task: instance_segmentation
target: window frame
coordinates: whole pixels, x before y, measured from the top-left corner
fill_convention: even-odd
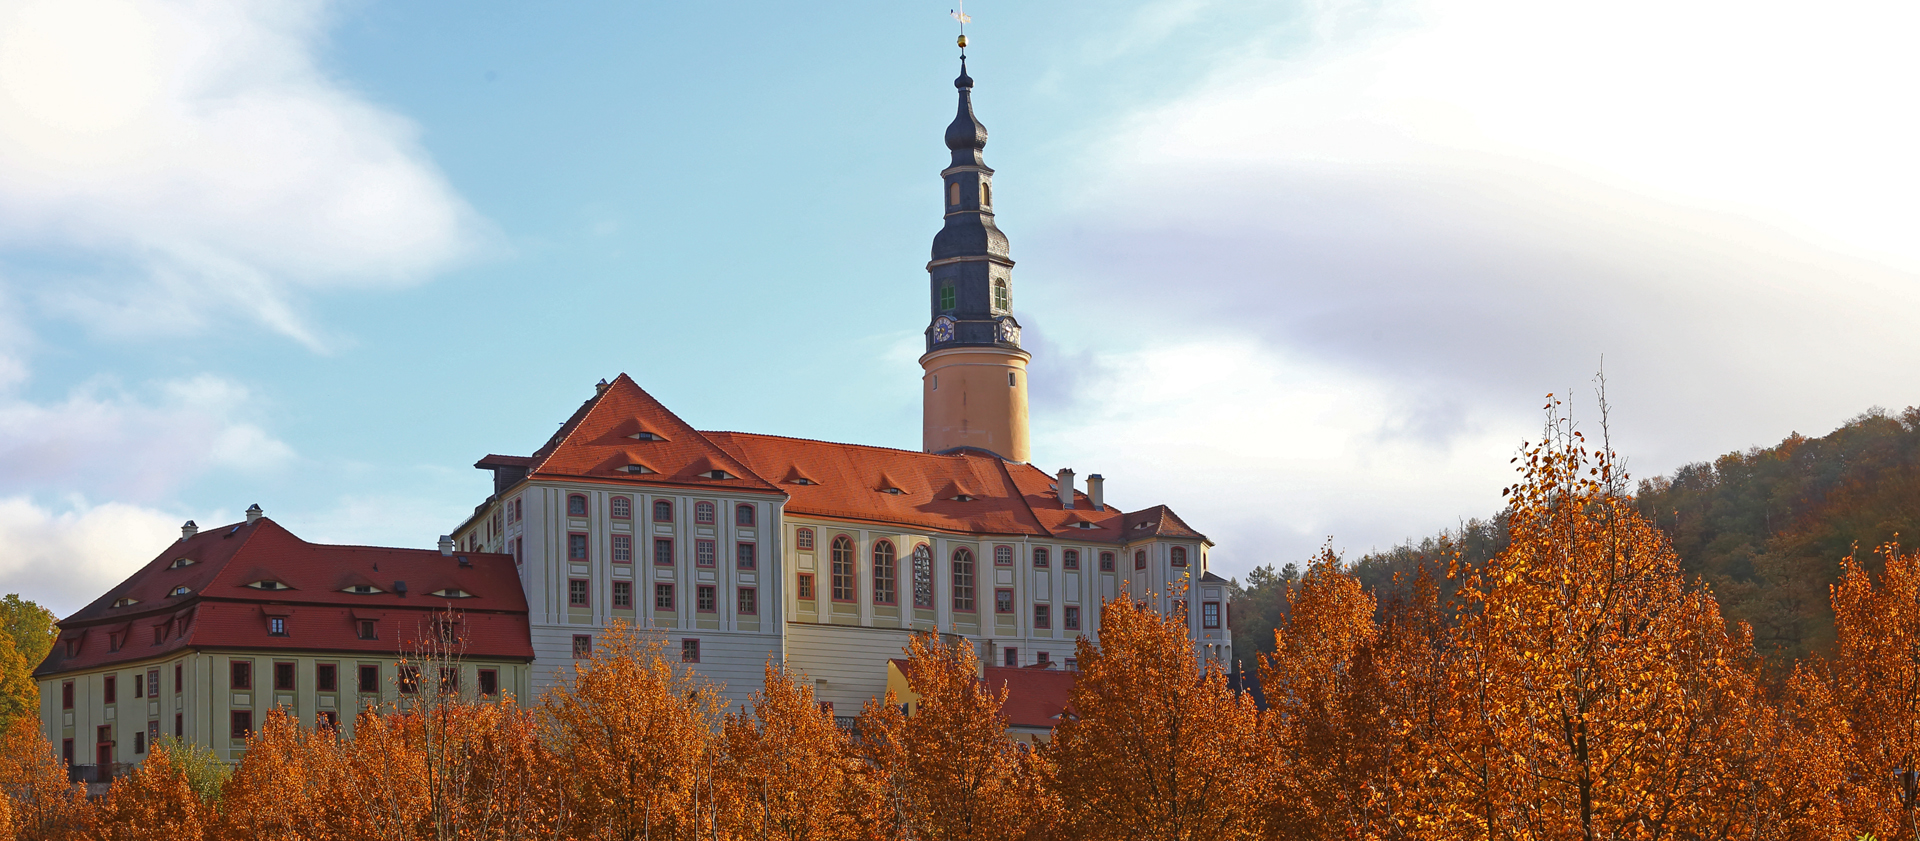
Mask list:
[[[356,635],[359,640],[378,640],[377,621],[373,619],[359,618],[356,621]]]
[[[1069,548],[1062,550],[1062,569],[1069,571],[1078,571],[1080,568],[1080,553],[1078,549]]]
[[[483,697],[494,696],[500,694],[499,687],[498,670],[493,668],[479,668],[476,673],[476,688],[479,695]]]
[[[697,664],[701,662],[700,651],[700,640],[696,638],[683,638],[681,642],[681,658],[679,662]]]
[[[674,505],[672,501],[667,499],[655,499],[652,504],[652,523],[674,523]]]
[[[284,691],[289,692],[297,691],[297,679],[298,663],[291,661],[273,661],[273,691],[278,692]]]
[[[694,510],[694,524],[699,525],[717,525],[717,507],[713,502],[703,500],[695,503]]]
[[[711,584],[696,584],[696,613],[716,614],[718,612],[717,585]]]
[[[1210,601],[1202,602],[1202,628],[1212,630],[1219,629],[1221,625],[1221,618],[1220,601]]]
[[[315,692],[320,693],[338,693],[338,663],[327,662],[329,663],[316,663],[315,672]]]
[[[1067,605],[1063,607],[1063,630],[1067,630],[1076,631],[1081,630],[1081,623],[1080,610],[1079,606],[1073,605]]]
[[[1117,567],[1117,557],[1115,552],[1109,551],[1100,551],[1098,559],[1099,564],[1098,571],[1103,572],[1115,572]]]
[[[568,518],[585,518],[589,516],[590,507],[586,495],[581,493],[570,493],[566,499],[566,510]],[[577,512],[575,501],[579,503]]]
[[[736,588],[736,614],[742,616],[757,616],[757,587],[751,586],[741,586]]]
[[[1004,647],[1003,662],[1006,668],[1019,668],[1018,647]]]
[[[1051,553],[1049,547],[1039,546],[1035,546],[1030,549],[1031,561],[1032,568],[1051,568]]]
[[[632,561],[632,536],[627,534],[612,534],[611,539],[611,562],[615,564],[625,564],[630,565]]]
[[[569,531],[567,537],[567,558],[569,562],[577,561],[590,564],[590,536],[583,532]]]
[[[1013,567],[1015,563],[1015,554],[1012,546],[1005,544],[996,544],[993,548],[993,566],[998,567]]]
[[[734,506],[735,516],[734,526],[739,527],[757,527],[757,506],[750,503],[738,503]]]
[[[748,541],[736,541],[735,570],[757,570],[757,543]]]
[[[370,694],[377,695],[381,693],[381,668],[380,664],[358,663],[356,667],[356,692],[360,694]]]
[[[798,572],[796,576],[796,599],[804,601],[817,601],[817,591],[814,585],[814,573],[808,572]]]
[[[670,568],[675,566],[675,558],[674,539],[669,537],[654,537],[653,542],[652,565],[656,567],[663,567]]]
[[[68,680],[62,682],[62,710],[71,710],[75,708],[75,686],[74,681]]]
[[[288,636],[285,617],[276,617],[269,617],[268,625],[269,627],[269,635],[283,637]]]
[[[613,581],[610,598],[612,609],[617,610],[633,610],[633,593],[631,581]]]
[[[1140,571],[1147,569],[1147,551],[1143,548],[1135,550],[1134,557],[1134,565],[1133,570]]]
[[[910,554],[913,594],[912,605],[914,609],[937,609],[937,589],[930,546],[924,542],[916,545],[914,551]],[[923,603],[921,588],[923,566],[925,574],[924,580],[925,590]]]
[[[609,519],[630,521],[632,517],[632,508],[633,502],[631,496],[621,495],[612,495],[609,500]]]
[[[573,634],[571,642],[571,660],[592,659],[593,645],[593,638],[591,634]]]
[[[591,580],[586,578],[570,577],[568,583],[567,605],[569,609],[576,608],[591,609]]]
[[[1186,547],[1182,546],[1174,546],[1170,548],[1170,566],[1177,568],[1183,568],[1188,566],[1188,553]]]
[[[1005,588],[997,587],[994,592],[995,598],[995,615],[1010,615],[1016,612],[1016,602],[1014,589],[1009,587]]]
[[[675,584],[671,582],[655,582],[654,587],[653,609],[658,612],[677,613],[677,594],[675,590]]]
[[[975,597],[976,561],[971,550],[966,546],[956,547],[950,557],[950,576],[952,580],[952,590],[951,595],[952,611],[978,614],[977,603]]]
[[[697,568],[704,568],[711,569],[717,567],[717,542],[713,539],[702,539],[695,539],[695,564]]]
[[[810,552],[815,551],[815,530],[809,527],[798,527],[795,533],[795,550]]]
[[[249,659],[235,659],[229,661],[229,689],[236,691],[252,691],[253,685],[252,667],[253,661]],[[112,702],[110,696],[108,702]]]
[[[400,695],[418,694],[421,687],[422,676],[418,664],[402,663],[397,666],[396,682]]]
[[[871,564],[871,576],[873,587],[873,603],[877,605],[897,606],[898,602],[898,554],[891,541],[884,539],[876,539],[870,552]]]
[[[103,703],[107,705],[112,705],[117,703],[117,675],[113,674],[108,674],[103,677]]]
[[[157,667],[147,669],[146,679],[147,687],[146,685],[147,692],[146,697],[151,698],[159,698],[161,693],[160,688],[160,669]]]
[[[839,534],[831,541],[829,549],[830,577],[830,600],[835,603],[851,604],[857,603],[858,591],[857,563],[855,559],[857,551],[855,542],[848,534]]]
[[[1051,619],[1050,604],[1044,603],[1036,603],[1033,607],[1033,628],[1051,630]]]
[[[230,711],[229,724],[229,741],[244,741],[254,733],[252,709],[236,709]]]

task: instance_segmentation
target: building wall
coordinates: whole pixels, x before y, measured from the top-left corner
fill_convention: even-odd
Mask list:
[[[211,748],[223,759],[236,762],[244,751],[243,740],[232,738],[232,711],[250,711],[253,725],[259,727],[273,707],[284,707],[304,723],[312,726],[323,712],[334,713],[346,734],[352,734],[354,716],[366,706],[400,701],[398,657],[369,657],[320,652],[192,651],[158,659],[121,664],[108,668],[54,676],[39,681],[43,732],[58,753],[72,739],[75,765],[95,765],[104,726],[113,763],[136,763],[144,759],[153,734],[178,737]],[[531,670],[525,662],[473,658],[461,663],[460,683],[464,691],[478,689],[480,669],[492,669],[498,674],[500,692],[526,699],[531,693]],[[362,664],[380,669],[377,693],[359,693],[356,680]],[[236,660],[252,663],[252,689],[235,689],[232,684],[232,665]],[[336,665],[336,690],[327,693],[318,690],[317,665]],[[280,663],[294,664],[293,689],[276,689],[274,665]],[[71,709],[64,707],[64,686],[70,682],[75,690]],[[113,677],[116,689],[110,702],[105,694],[107,677]],[[149,674],[159,677],[158,692],[148,681]]]

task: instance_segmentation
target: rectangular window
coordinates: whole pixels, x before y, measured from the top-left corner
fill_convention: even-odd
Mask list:
[[[702,539],[696,541],[696,566],[710,568],[716,566],[716,548],[715,541]]]
[[[421,682],[420,668],[416,665],[408,664],[402,664],[398,667],[397,682],[399,691],[403,694],[416,694],[419,690]]]
[[[612,600],[614,609],[629,610],[633,609],[632,588],[632,582],[622,581],[617,581],[612,583]]]
[[[147,697],[152,698],[159,698],[161,693],[160,678],[160,671],[158,668],[148,669],[146,682],[147,684]]]
[[[166,630],[164,626],[157,626],[153,628],[153,636],[152,645],[159,646],[166,640]]]
[[[610,500],[610,516],[614,519],[630,519],[632,502],[628,497],[616,496]]]
[[[747,504],[740,504],[736,506],[736,526],[749,527],[754,526],[756,522],[756,515],[754,506]]]
[[[588,561],[588,535],[579,533],[569,533],[568,538],[568,560]]]
[[[1043,547],[1034,547],[1032,550],[1032,565],[1036,568],[1046,568],[1050,567],[1050,549]]]
[[[1034,606],[1033,626],[1037,629],[1051,629],[1051,621],[1050,606],[1045,604],[1038,604]]]
[[[321,711],[316,713],[315,719],[316,729],[338,733],[337,732],[339,728],[337,711]]]
[[[659,566],[672,566],[674,562],[673,540],[664,538],[655,538],[654,543],[654,565]]]
[[[1019,664],[1018,652],[1018,648],[1009,647],[1004,650],[1004,666],[1012,668],[1017,668]]]
[[[944,281],[940,288],[940,310],[949,311],[956,309],[957,293],[952,281]],[[957,204],[957,200],[951,204]]]
[[[655,583],[655,609],[661,611],[671,611],[675,610],[674,585],[670,583]]]
[[[230,738],[236,740],[243,740],[249,737],[253,732],[252,712],[248,710],[233,710],[230,715]]]
[[[459,691],[459,669],[455,667],[442,667],[439,671],[439,690],[442,695],[457,695]]]
[[[569,607],[589,607],[589,582],[585,579],[569,579],[568,586],[568,601]]]
[[[752,543],[736,543],[736,568],[742,570],[749,570],[756,569],[757,565],[756,544]]]
[[[686,639],[682,641],[681,650],[681,661],[685,663],[696,663],[700,662],[700,641],[696,639]]]
[[[1106,572],[1111,572],[1115,570],[1115,554],[1112,552],[1101,552],[1099,555],[1099,571]]]
[[[815,600],[814,577],[812,573],[797,573],[797,598],[801,600]]]
[[[337,673],[338,669],[337,664],[329,663],[316,664],[316,691],[329,693],[336,692],[338,688]]]
[[[498,675],[496,669],[480,669],[477,674],[480,696],[493,696],[498,694]]]
[[[612,563],[630,563],[632,555],[630,535],[612,535]]]
[[[1014,594],[1012,589],[1006,588],[995,589],[995,612],[999,614],[1009,614],[1014,612]]]
[[[74,682],[69,680],[62,683],[62,708],[68,710],[74,709],[75,704],[75,697]]]
[[[752,587],[740,587],[737,592],[737,612],[742,615],[757,615],[757,589]]]
[[[273,666],[274,690],[279,691],[291,691],[295,690],[296,672],[296,664],[291,662],[276,662]]]
[[[357,621],[358,631],[358,638],[362,640],[373,640],[377,638],[375,620],[369,619],[360,619]]]
[[[286,621],[283,617],[271,617],[269,620],[269,634],[275,636],[287,636]]]
[[[176,694],[183,692],[184,688],[183,673],[183,664],[176,664],[174,670],[174,690]]]
[[[103,680],[103,702],[107,704],[112,704],[116,703],[117,695],[117,677],[113,675],[106,675]]]
[[[712,613],[717,611],[717,587],[713,585],[697,585],[696,590],[696,611],[706,613]]]
[[[380,692],[380,669],[379,665],[363,664],[358,667],[357,688],[360,693],[374,694]]]
[[[1080,608],[1076,606],[1064,606],[1063,627],[1067,630],[1080,630]]]
[[[69,767],[74,764],[74,740],[71,738],[66,738],[62,740],[62,758]]]
[[[994,562],[996,566],[1012,566],[1014,558],[1013,548],[1010,546],[1000,545],[994,547]]]
[[[1067,570],[1078,570],[1080,567],[1080,555],[1078,550],[1072,549],[1065,549],[1062,554],[1063,568]]]
[[[133,678],[134,684],[134,690],[132,697],[137,699],[145,697],[145,683],[143,675],[136,673]]]
[[[593,652],[593,643],[591,635],[573,635],[572,640],[572,655],[574,659],[591,659]]]
[[[1220,628],[1220,604],[1216,602],[1203,602],[1202,628],[1215,629]]]
[[[1134,554],[1134,570],[1146,570],[1147,562],[1147,558],[1145,550],[1137,550]]]
[[[184,713],[176,713],[174,721],[174,738],[179,739],[184,739]]]
[[[1036,663],[1049,666],[1051,665],[1049,652],[1044,651],[1036,652]]]
[[[795,544],[796,551],[810,551],[814,550],[814,531],[809,528],[801,528],[796,531]]]
[[[251,690],[252,684],[251,661],[243,660],[235,660],[230,663],[230,685],[233,690]]]

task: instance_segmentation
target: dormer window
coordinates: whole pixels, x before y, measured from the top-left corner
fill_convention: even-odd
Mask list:
[[[430,594],[431,595],[452,599],[465,598],[470,598],[474,595],[458,588],[447,588],[435,591]]]
[[[342,592],[361,595],[376,594],[385,592],[384,590],[375,586],[367,584],[360,584],[343,588]]]
[[[169,564],[167,569],[180,569],[198,563],[194,559],[182,557],[176,559]]]
[[[901,495],[905,493],[903,490],[897,487],[892,487],[891,486],[880,489],[880,492],[892,495]]]
[[[973,496],[965,494],[961,494],[950,498],[954,501],[963,502],[969,502],[974,500]]]
[[[1094,523],[1086,521],[1081,521],[1075,524],[1075,527],[1082,529],[1093,529],[1098,527]]]
[[[666,439],[652,432],[643,430],[631,434],[625,437],[637,440],[646,441],[662,441]]]
[[[191,593],[190,587],[183,585],[174,588],[169,594],[170,597],[176,597],[185,596]]]
[[[123,597],[113,602],[111,606],[115,608],[126,607],[138,603],[138,599],[127,597]]]
[[[275,636],[287,636],[286,621],[283,617],[271,617],[269,620],[269,634]]]
[[[1137,530],[1149,528],[1152,524],[1151,521],[1137,523],[1134,527]]]
[[[634,475],[653,473],[654,471],[642,464],[635,463],[626,465],[620,469],[625,472]]]
[[[716,469],[704,473],[698,474],[705,478],[719,480],[739,478],[723,470]]]
[[[279,581],[270,579],[253,582],[245,586],[256,589],[268,591],[290,590],[295,589]]]
[[[792,480],[790,484],[801,485],[816,485],[818,483],[804,477],[799,477]]]

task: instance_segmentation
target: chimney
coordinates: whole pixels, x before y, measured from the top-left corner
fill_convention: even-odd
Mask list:
[[[263,510],[256,502],[247,508],[245,512],[246,520],[247,524],[252,524],[262,518],[263,514]]]
[[[1101,474],[1095,473],[1087,476],[1087,495],[1089,496],[1092,508],[1097,511],[1104,511],[1103,486],[1104,479]]]
[[[454,548],[454,542],[451,536],[442,534],[439,538],[438,545],[440,553],[444,556],[452,556]]]
[[[595,385],[596,396],[605,392],[609,387],[608,381],[603,378]]]
[[[198,531],[197,524],[192,520],[187,520],[181,528],[181,535],[183,540],[194,537]]]
[[[1057,493],[1063,509],[1074,509],[1074,471],[1070,468],[1061,468],[1057,474]]]

